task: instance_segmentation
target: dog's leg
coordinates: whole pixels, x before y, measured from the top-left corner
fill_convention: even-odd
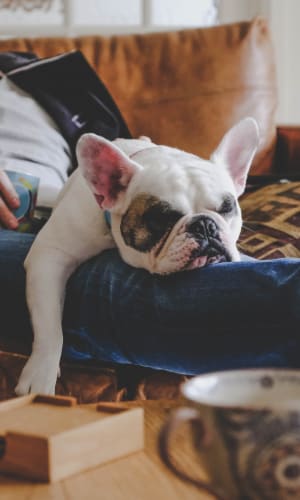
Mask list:
[[[34,339],[32,353],[21,374],[19,382],[15,390],[17,395],[22,395],[30,392],[35,393],[54,394],[56,381],[59,369],[63,340],[63,335],[61,325],[61,320],[63,308],[66,282],[69,277],[78,264],[74,257],[54,248],[44,247],[38,245],[33,248],[25,262],[27,276],[26,291],[27,301],[34,333]]]
[[[77,169],[66,185],[61,195],[60,199],[49,220],[38,234],[25,260],[26,278],[26,296],[32,323],[34,338],[31,355],[21,374],[19,382],[15,390],[18,396],[30,392],[51,394],[55,393],[55,387],[62,350],[63,336],[61,323],[66,283],[73,271],[83,262],[104,250],[115,246],[110,231],[107,227],[104,217],[80,173]]]

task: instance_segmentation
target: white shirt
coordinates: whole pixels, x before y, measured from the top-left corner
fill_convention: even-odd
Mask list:
[[[27,93],[18,87],[5,76],[0,81],[0,168],[29,174],[39,177],[40,181],[37,203],[38,207],[53,207],[56,199],[65,182],[72,167],[70,149],[54,121],[42,107]]]

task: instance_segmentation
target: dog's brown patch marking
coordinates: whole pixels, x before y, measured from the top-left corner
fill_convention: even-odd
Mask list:
[[[123,214],[121,225],[121,233],[126,244],[134,248],[139,251],[146,252],[151,250],[175,224],[183,215],[180,211],[174,210],[168,202],[163,201],[156,197],[145,193],[142,193],[133,200],[124,216]]]

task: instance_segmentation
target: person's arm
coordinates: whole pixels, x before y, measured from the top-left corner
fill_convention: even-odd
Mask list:
[[[19,198],[17,194],[13,185],[4,170],[0,170],[0,225],[5,228],[10,229],[16,229],[18,226],[18,221],[14,215],[12,210],[19,207],[20,203]]]

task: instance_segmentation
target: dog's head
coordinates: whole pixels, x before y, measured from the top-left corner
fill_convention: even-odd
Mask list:
[[[108,210],[111,214],[112,233],[123,259],[131,265],[144,268],[154,273],[165,274],[187,269],[192,269],[212,263],[240,260],[236,245],[242,225],[240,208],[237,200],[244,190],[248,171],[259,143],[257,123],[251,118],[246,118],[229,130],[211,157],[209,161],[177,149],[164,146],[157,146],[145,138],[134,140],[118,139],[112,142],[94,134],[84,134],[77,143],[77,155],[79,167],[101,209]]]

